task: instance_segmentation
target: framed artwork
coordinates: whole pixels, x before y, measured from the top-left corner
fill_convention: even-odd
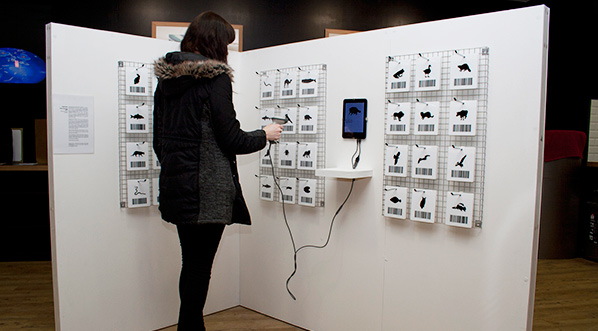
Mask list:
[[[334,29],[325,29],[325,37],[330,37],[348,34],[360,32],[362,31],[349,30],[335,29]]]
[[[156,21],[152,21],[152,38],[181,42],[190,23],[188,22],[172,22]],[[228,46],[229,50],[237,51],[241,52],[243,48],[243,26],[241,25],[232,24],[235,31],[235,40]]]

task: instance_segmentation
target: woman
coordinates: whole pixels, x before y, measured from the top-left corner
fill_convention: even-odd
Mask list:
[[[236,161],[236,154],[252,153],[263,149],[267,142],[279,139],[283,127],[278,124],[272,124],[258,130],[248,132],[241,130],[232,102],[232,70],[227,64],[227,45],[234,41],[235,35],[234,30],[228,22],[215,13],[205,12],[196,17],[189,27],[181,44],[181,52],[172,52],[155,62],[155,71],[159,82],[154,98],[154,149],[161,164],[160,181],[160,209],[163,220],[176,224],[181,246],[183,263],[180,277],[179,290],[181,302],[178,325],[178,330],[204,330],[203,313],[213,262],[225,225],[236,223],[250,225],[250,217],[239,183]]]

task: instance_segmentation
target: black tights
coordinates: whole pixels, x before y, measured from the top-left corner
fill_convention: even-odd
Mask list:
[[[179,285],[179,292],[181,304],[179,313],[178,330],[205,330],[203,315],[203,311],[205,304],[211,275],[211,271],[215,255],[224,230],[225,224],[191,224],[187,225],[178,225],[177,229],[181,246],[182,256],[182,266]]]

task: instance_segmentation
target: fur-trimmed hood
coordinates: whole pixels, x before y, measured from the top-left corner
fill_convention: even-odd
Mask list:
[[[209,59],[199,54],[183,52],[172,52],[155,61],[155,66],[154,68],[156,76],[160,79],[171,79],[183,76],[191,76],[196,79],[206,78],[210,79],[224,73],[228,75],[232,79],[233,78],[232,69],[225,63],[218,61]]]
[[[179,93],[194,84],[197,80],[212,79],[222,74],[228,75],[232,81],[233,77],[232,68],[225,63],[219,61],[213,60],[199,54],[187,52],[171,52],[155,61],[154,66],[154,71],[159,80],[163,82],[162,87],[167,95]],[[177,82],[170,81],[177,78]]]

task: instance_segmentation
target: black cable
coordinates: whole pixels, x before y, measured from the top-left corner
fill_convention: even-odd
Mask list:
[[[295,270],[293,274],[296,272],[297,266],[296,261],[297,251],[296,246],[292,232],[286,214],[284,199],[281,198],[283,213],[284,220],[292,243],[295,265]],[[275,173],[275,169],[271,153],[272,142],[270,142],[267,153],[269,157],[271,165],[273,179],[282,197],[284,194],[277,180]],[[296,301],[296,297],[292,293],[289,288],[289,279],[287,279],[286,288],[290,296]]]
[[[305,245],[297,249],[292,232],[286,214],[284,199],[281,199],[283,212],[283,215],[289,234],[293,248],[294,269],[290,276],[286,279],[286,287],[287,291],[294,301],[296,298],[290,290],[289,283],[296,273],[297,271],[297,255],[300,250],[307,248],[311,248],[322,249],[326,247],[330,241],[331,236],[334,223],[336,218],[348,200],[353,190],[355,179],[352,179],[351,186],[349,191],[344,201],[339,207],[332,218],[326,242],[322,245]],[[278,182],[275,173],[275,169],[270,151],[272,145],[271,141],[267,153],[270,160],[272,171],[273,179],[281,195],[284,195],[283,191]],[[353,168],[354,170],[359,162],[361,151],[361,140],[358,138],[356,150],[351,159]]]

